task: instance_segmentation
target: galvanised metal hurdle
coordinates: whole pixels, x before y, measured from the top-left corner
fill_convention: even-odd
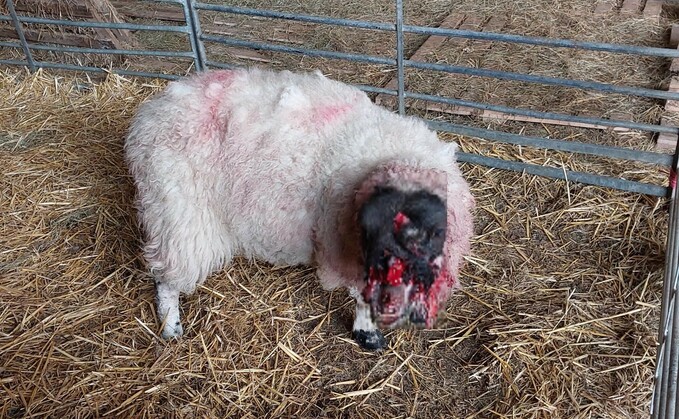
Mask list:
[[[130,55],[189,59],[197,72],[212,68],[232,68],[230,64],[209,59],[205,48],[212,44],[266,51],[390,66],[396,67],[397,86],[396,90],[364,85],[356,86],[367,92],[396,96],[400,114],[406,114],[405,100],[411,99],[530,117],[670,134],[679,137],[678,127],[538,111],[408,91],[404,88],[406,69],[415,69],[501,79],[666,100],[679,100],[679,93],[637,87],[542,76],[409,60],[404,57],[404,34],[417,34],[576,49],[640,56],[679,58],[679,50],[504,34],[499,33],[425,27],[404,24],[403,0],[395,0],[396,11],[393,24],[226,6],[190,0],[155,0],[160,3],[171,3],[181,6],[184,16],[184,25],[147,25],[43,18],[17,14],[13,0],[5,0],[9,15],[0,15],[0,21],[13,23],[19,42],[0,42],[0,47],[20,49],[25,56],[23,60],[3,59],[0,64],[25,67],[32,71],[42,68],[104,73],[109,71],[121,75],[170,79],[178,79],[180,75],[118,69],[110,69],[48,61],[36,61],[34,51],[115,55]],[[427,121],[433,129],[507,144],[648,163],[669,169],[670,175],[668,187],[595,174],[565,170],[528,163],[503,160],[470,153],[459,153],[459,161],[505,170],[514,171],[654,196],[666,196],[671,200],[656,370],[651,414],[652,418],[677,418],[679,362],[679,304],[676,300],[679,281],[679,202],[676,189],[676,175],[679,168],[679,147],[671,154],[521,135],[439,121]],[[285,20],[368,30],[396,33],[395,58],[313,49],[216,36],[202,31],[199,16],[206,12]],[[190,51],[163,51],[70,47],[44,43],[28,42],[24,34],[24,24],[39,24],[72,27],[122,29],[141,31],[158,31],[182,34],[187,37]]]

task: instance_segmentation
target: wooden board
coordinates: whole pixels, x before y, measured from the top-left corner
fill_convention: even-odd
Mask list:
[[[643,7],[642,0],[624,0],[624,1],[620,9],[620,13],[624,15],[634,15],[641,14]]]
[[[589,124],[508,114],[501,112],[485,110],[461,106],[457,106],[421,101],[406,104],[417,109],[463,116],[476,116],[488,120],[508,120],[535,123],[601,129],[612,129],[616,131],[629,131],[626,128]],[[472,41],[462,38],[448,38],[437,36],[430,36],[410,58],[412,60],[423,61],[434,52],[443,48],[467,48],[476,50],[489,49],[495,44],[491,41]],[[449,15],[439,27],[444,27],[456,29],[481,30],[485,32],[500,32],[506,23],[506,18],[501,16],[494,16],[490,19],[484,21],[476,17],[469,17],[462,15]],[[391,95],[378,94],[375,99],[377,104],[393,108],[397,107],[397,99]],[[393,78],[383,87],[394,90],[397,88],[397,78]]]
[[[93,19],[98,22],[117,23],[125,23],[108,0],[85,0],[85,4]],[[93,28],[99,39],[103,39],[111,41],[116,49],[130,49],[135,47],[136,43],[130,31],[126,29]]]
[[[657,138],[656,143],[656,148],[663,150],[668,150],[673,151],[676,147],[677,142],[679,138],[677,135],[668,133],[660,133]],[[664,108],[666,115],[679,115],[679,101],[673,100],[666,100]],[[679,37],[679,26],[675,25],[672,25],[670,35],[670,47],[677,48]],[[679,93],[679,76],[671,76],[670,83],[668,89],[669,92]],[[671,62],[670,69],[670,73],[673,74],[679,73],[679,59],[674,58]],[[673,125],[666,116],[661,119],[661,125]]]
[[[94,39],[90,36],[77,34],[57,34],[46,32],[41,32],[33,30],[24,30],[24,34],[27,41],[32,42],[50,43],[62,45],[71,46],[90,48],[108,48],[112,50],[113,46],[110,42]],[[17,39],[16,31],[12,28],[0,28],[0,38],[8,38]]]
[[[647,0],[645,6],[643,10],[643,14],[644,18],[650,18],[655,20],[659,24],[661,20],[663,9],[663,0]]]
[[[176,22],[185,22],[185,17],[182,7],[179,4],[174,6],[162,4],[144,5],[140,5],[127,1],[111,1],[111,5],[115,8],[117,12],[121,15],[134,18],[158,20]]]
[[[594,10],[594,14],[599,15],[604,15],[612,12],[616,10],[616,2],[612,0],[598,0],[595,4]]]
[[[16,5],[16,9],[23,14],[35,16],[47,16],[66,19],[84,19],[103,22],[120,23],[125,22],[108,0],[79,0],[66,3],[52,0],[23,0]],[[79,34],[68,32],[45,34],[36,31],[26,30],[28,40],[35,42],[44,42],[64,45],[93,47],[97,45],[101,47],[116,49],[132,49],[136,44],[133,36],[129,30],[121,29],[94,28],[96,40],[87,42],[87,38]],[[12,38],[16,38],[16,33],[10,34],[3,27],[3,33]]]
[[[475,15],[455,14],[450,14],[440,23],[439,28],[468,30],[500,31],[504,25],[506,21],[503,17],[493,17],[488,20]],[[425,41],[408,59],[415,61],[426,61],[426,58],[437,51],[445,48],[449,49],[453,48],[460,49],[470,46],[473,42],[464,38],[437,36],[433,35],[428,37]],[[471,108],[426,102],[416,106],[427,110],[447,112],[459,115],[470,115],[478,111]],[[378,94],[374,101],[378,104],[392,107],[396,106],[397,100],[393,95]],[[384,88],[396,90],[398,85],[398,80],[394,77],[385,84]],[[485,49],[490,48],[491,42],[481,41],[474,41],[474,48],[481,48]]]

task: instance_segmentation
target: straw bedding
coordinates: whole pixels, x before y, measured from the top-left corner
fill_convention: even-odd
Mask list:
[[[92,416],[153,417],[525,417],[530,418],[643,417],[649,408],[659,309],[667,209],[664,200],[464,165],[478,203],[474,250],[462,275],[463,290],[454,296],[436,330],[391,332],[389,349],[380,354],[364,352],[351,339],[352,300],[344,292],[322,292],[309,268],[274,268],[242,259],[213,277],[183,303],[186,335],[180,342],[167,343],[158,338],[159,324],[155,316],[153,287],[140,256],[139,237],[132,205],[133,188],[122,159],[123,136],[138,103],[162,86],[112,76],[100,83],[43,73],[32,74],[0,72],[0,194],[0,417],[88,417]],[[483,146],[466,138],[446,137],[460,142],[467,151]],[[658,178],[657,170],[628,165],[628,170]],[[512,157],[529,161],[543,154],[526,150]],[[503,157],[502,147],[493,151]]]

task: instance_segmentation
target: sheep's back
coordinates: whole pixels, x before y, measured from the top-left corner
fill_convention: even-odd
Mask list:
[[[142,106],[133,124],[126,148],[133,174],[148,186],[182,191],[188,195],[186,202],[204,208],[219,220],[218,228],[228,235],[235,249],[245,255],[280,264],[312,263],[314,230],[338,212],[322,206],[349,206],[345,199],[374,167],[387,161],[400,160],[425,167],[444,168],[454,163],[454,147],[441,142],[417,120],[399,117],[371,103],[367,96],[357,89],[330,80],[318,74],[303,74],[250,69],[204,73],[169,85],[163,93]],[[340,192],[344,197],[326,194],[327,189]],[[161,186],[152,186],[154,180],[161,180]]]

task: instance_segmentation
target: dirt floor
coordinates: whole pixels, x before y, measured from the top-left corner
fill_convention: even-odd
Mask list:
[[[112,77],[102,82],[44,72],[32,77],[14,68],[0,72],[0,283],[0,417],[200,417],[627,418],[648,417],[651,394],[667,225],[666,200],[466,165],[462,166],[477,200],[475,239],[462,278],[462,285],[434,330],[391,332],[389,349],[379,354],[362,351],[351,339],[352,302],[345,292],[327,293],[319,288],[311,268],[276,268],[243,259],[210,278],[196,294],[183,299],[185,338],[172,344],[159,340],[153,286],[140,255],[140,237],[132,206],[133,188],[122,160],[122,142],[136,106],[164,83]],[[502,32],[657,46],[665,45],[663,25],[637,14],[620,14],[621,1],[599,18],[592,1],[427,1],[405,1],[407,22],[435,26],[452,13],[474,16],[486,25],[496,16],[504,17]],[[500,55],[496,45],[450,42],[427,60],[655,88],[666,86],[668,60],[623,60],[607,55],[532,47],[512,47]],[[629,118],[657,123],[662,112],[658,102],[522,85],[411,72],[407,83],[410,89],[543,110]],[[211,31],[314,48],[393,56],[393,35],[311,25],[271,26],[269,21],[228,20],[207,14],[204,23]],[[445,134],[442,139],[460,142],[464,151],[666,185],[667,172],[656,167],[506,146]],[[385,86],[394,75],[393,68],[260,52],[246,57],[210,45],[212,59],[296,69],[321,68],[327,75],[344,81]],[[548,137],[644,149],[654,146],[648,135],[483,120],[427,110],[426,117]],[[295,2],[242,0],[236,5],[391,22],[393,1]],[[151,48],[178,48],[184,42],[156,35],[140,39]],[[426,38],[407,36],[407,54],[413,54]]]

